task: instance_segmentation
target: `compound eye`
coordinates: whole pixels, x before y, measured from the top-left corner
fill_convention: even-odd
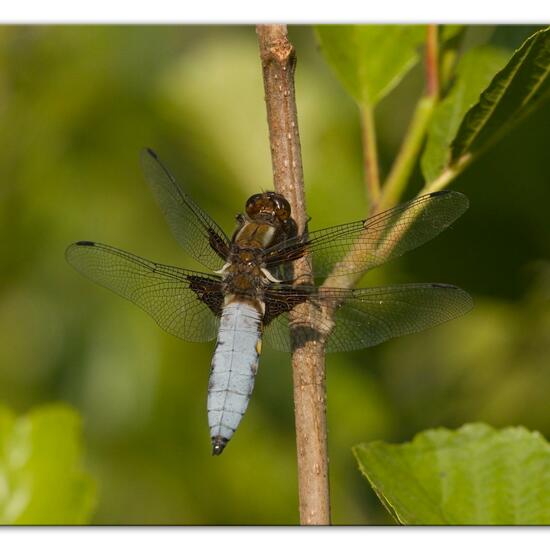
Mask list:
[[[254,194],[256,195],[253,195],[247,200],[245,208],[248,215],[251,216],[259,212],[260,208],[259,202],[263,195],[259,194]]]
[[[290,215],[290,212],[287,210],[280,208],[276,210],[276,215],[280,220],[284,221],[288,219]]]
[[[283,196],[278,196],[276,200],[276,214],[278,218],[284,221],[290,217],[291,213],[291,209],[290,205],[287,200],[282,197]]]

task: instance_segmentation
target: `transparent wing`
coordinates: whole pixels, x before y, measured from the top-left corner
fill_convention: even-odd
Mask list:
[[[162,329],[173,335],[188,341],[198,342],[211,340],[216,336],[219,322],[218,317],[223,302],[220,281],[204,274],[155,263],[107,245],[85,241],[71,244],[66,251],[67,261],[78,271],[90,279],[136,304],[150,315]]]
[[[330,332],[326,348],[326,352],[348,351],[371,347],[393,338],[421,331],[461,316],[473,307],[472,299],[466,292],[452,285],[431,283],[427,284],[412,284],[373,288],[347,290],[341,289],[321,289],[319,294],[314,290],[303,292],[302,298],[310,300],[314,305],[314,320],[320,332]],[[288,312],[275,317],[265,329],[264,342],[279,351],[291,351],[288,321]],[[324,321],[321,313],[323,304],[336,307],[334,315],[334,326],[331,332],[331,324]],[[298,298],[296,291],[287,291],[296,302]],[[283,302],[285,291],[281,291],[278,299]]]
[[[367,271],[415,248],[435,237],[456,220],[468,207],[469,202],[465,195],[452,191],[442,191],[423,196],[373,216],[368,219],[311,232],[306,243],[302,243],[299,238],[289,240],[266,250],[266,260],[268,267],[299,258],[307,251],[312,255],[314,278],[323,277],[329,274],[335,277]]]
[[[204,266],[214,271],[219,269],[224,265],[229,245],[229,240],[221,228],[181,189],[175,179],[160,161],[155,153],[149,149],[143,149],[141,156],[142,168],[146,179],[162,211],[177,242],[194,258]]]

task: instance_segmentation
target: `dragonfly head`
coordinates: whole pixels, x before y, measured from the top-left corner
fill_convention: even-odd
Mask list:
[[[251,196],[246,203],[246,212],[250,219],[254,221],[262,221],[272,223],[280,223],[284,224],[291,217],[291,208],[288,202],[282,195],[269,191]]]

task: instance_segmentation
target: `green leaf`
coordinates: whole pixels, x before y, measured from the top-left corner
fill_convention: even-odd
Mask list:
[[[456,136],[451,145],[451,164],[456,163],[466,155],[473,155],[492,143],[507,131],[509,127],[549,96],[550,88],[550,29],[547,28],[534,34],[518,49],[505,67],[497,74],[481,96],[478,103],[470,109],[464,118]]]
[[[0,408],[0,524],[83,524],[89,521],[95,502],[95,485],[90,477],[81,469],[80,418],[74,410],[64,405],[53,405],[36,409],[24,416],[18,418],[6,408]]]
[[[540,434],[521,427],[514,427],[498,430],[484,424],[468,424],[455,431],[440,429],[428,430],[417,435],[412,442],[398,445],[379,442],[358,445],[353,449],[361,470],[392,515],[402,524],[421,525],[434,524],[461,525],[523,525],[550,524],[550,446]]]
[[[406,73],[418,60],[418,46],[425,40],[426,28],[422,25],[324,25],[315,27],[323,54],[344,86],[359,104],[374,106],[398,84]]]
[[[421,159],[421,168],[427,182],[433,181],[446,167],[450,158],[450,146],[466,113],[476,102],[495,74],[505,63],[509,56],[507,50],[488,45],[473,48],[463,56],[458,65],[454,84],[446,97],[439,103],[434,112],[429,126],[426,146]]]

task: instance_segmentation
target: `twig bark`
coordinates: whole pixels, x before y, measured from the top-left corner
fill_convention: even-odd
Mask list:
[[[293,310],[291,318],[292,336],[295,345],[292,357],[299,493],[300,523],[306,525],[325,525],[330,523],[330,513],[326,417],[326,399],[324,345],[322,341],[306,337],[302,328],[311,314],[306,303]],[[263,74],[275,190],[285,196],[290,203],[295,221],[300,232],[307,232],[307,223],[301,154],[295,96],[294,75],[296,60],[294,47],[288,40],[286,25],[258,25],[256,29],[258,37]],[[308,257],[295,262],[294,274],[302,282],[311,280],[311,269]],[[293,326],[293,321],[301,321]]]
[[[437,98],[439,95],[439,90],[440,86],[439,81],[439,49],[438,26],[434,24],[427,25],[426,52],[426,94],[430,97]]]

